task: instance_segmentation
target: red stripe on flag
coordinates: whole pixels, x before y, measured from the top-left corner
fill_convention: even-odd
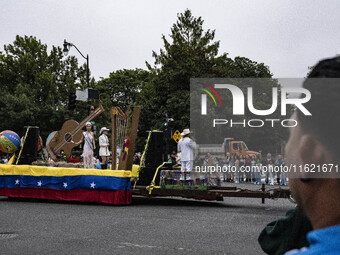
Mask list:
[[[67,201],[92,202],[120,205],[124,205],[131,204],[132,196],[131,190],[98,190],[80,189],[62,190],[46,188],[0,188],[0,196],[14,197],[19,198],[30,198],[45,199]]]

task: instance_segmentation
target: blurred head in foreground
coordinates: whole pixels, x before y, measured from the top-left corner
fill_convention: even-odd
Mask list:
[[[290,136],[285,150],[287,166],[296,166],[296,173],[290,172],[288,174],[291,193],[298,204],[311,221],[314,229],[319,229],[340,224],[340,170],[337,166],[340,160],[340,57],[328,59],[319,62],[312,71],[302,86],[311,92],[311,100],[303,105],[311,112],[312,116],[305,116],[301,111],[297,110],[292,116],[299,124],[295,127],[290,129]],[[315,172],[310,171],[313,167]]]

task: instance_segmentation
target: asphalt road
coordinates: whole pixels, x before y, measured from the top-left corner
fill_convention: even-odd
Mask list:
[[[185,199],[157,198],[149,199],[141,197],[135,197],[131,206],[117,206],[77,203],[50,202],[29,200],[17,201],[12,201],[0,196],[0,254],[145,254],[263,254],[257,240],[259,233],[267,223],[285,215],[286,211],[295,206],[287,199],[267,200],[265,204],[261,204],[261,199],[245,198],[225,198],[225,202],[208,202]],[[251,189],[259,186],[249,185]]]

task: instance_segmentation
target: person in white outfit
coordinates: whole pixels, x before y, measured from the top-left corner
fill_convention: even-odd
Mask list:
[[[100,146],[99,153],[100,158],[101,156],[102,162],[102,169],[107,169],[107,165],[109,160],[110,154],[109,147],[110,143],[109,145],[108,132],[110,130],[105,127],[104,127],[100,130],[99,145]]]
[[[185,128],[181,134],[182,136],[178,143],[178,150],[181,154],[180,163],[181,161],[181,170],[184,171],[191,171],[193,166],[194,156],[194,151],[197,147],[195,142],[190,136],[190,130]]]
[[[270,185],[274,185],[274,182],[276,178],[275,179],[274,170],[274,165],[272,161],[270,161],[268,165],[268,170],[267,168],[268,174],[268,181]]]
[[[93,151],[94,151],[96,147],[95,146],[94,134],[92,131],[92,125],[90,122],[86,122],[85,127],[86,127],[86,131],[84,132],[80,141],[75,144],[78,145],[84,142],[83,153],[82,155],[84,163],[84,168],[89,169],[94,168],[94,163],[93,159],[94,155]]]

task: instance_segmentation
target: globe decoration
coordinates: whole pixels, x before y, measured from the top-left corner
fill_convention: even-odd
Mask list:
[[[7,130],[0,133],[0,149],[2,152],[9,153],[13,153],[17,151],[20,147],[21,141],[19,136],[15,132],[8,130]]]
[[[48,136],[46,140],[46,144],[48,144],[49,143],[51,139],[57,131],[52,131],[54,132],[51,132]]]

